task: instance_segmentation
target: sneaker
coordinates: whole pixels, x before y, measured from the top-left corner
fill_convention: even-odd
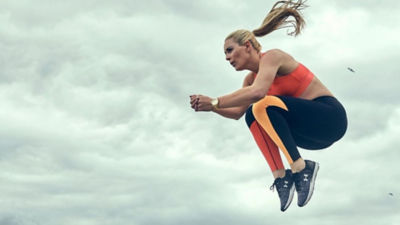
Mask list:
[[[301,171],[293,174],[294,181],[298,197],[298,206],[302,207],[306,205],[310,199],[313,193],[315,183],[315,179],[318,171],[319,169],[319,164],[315,162],[309,160],[305,160],[305,164],[306,164],[305,168]]]
[[[272,191],[275,187],[278,193],[279,199],[280,197],[281,206],[281,210],[282,212],[286,210],[289,206],[292,201],[294,193],[295,186],[292,178],[292,174],[291,170],[286,170],[285,172],[285,176],[282,178],[276,178],[273,184],[270,188]]]

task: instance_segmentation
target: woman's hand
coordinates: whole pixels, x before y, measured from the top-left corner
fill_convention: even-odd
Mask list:
[[[190,103],[192,108],[196,111],[210,111],[214,108],[213,107],[211,103],[212,98],[202,95],[191,95],[190,98]]]

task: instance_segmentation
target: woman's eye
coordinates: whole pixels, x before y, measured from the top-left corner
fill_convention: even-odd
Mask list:
[[[231,53],[233,49],[233,48],[230,47],[226,49],[226,53]]]

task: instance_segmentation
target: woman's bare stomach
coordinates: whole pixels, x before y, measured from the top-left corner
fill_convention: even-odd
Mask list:
[[[315,75],[313,79],[311,82],[304,92],[299,96],[299,98],[311,100],[321,96],[333,96],[333,95],[322,83]]]

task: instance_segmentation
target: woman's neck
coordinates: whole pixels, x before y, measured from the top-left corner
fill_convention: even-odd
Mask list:
[[[249,70],[255,73],[258,73],[259,68],[259,64],[261,56],[261,52],[256,53],[252,54],[251,55],[249,60],[248,69]]]

